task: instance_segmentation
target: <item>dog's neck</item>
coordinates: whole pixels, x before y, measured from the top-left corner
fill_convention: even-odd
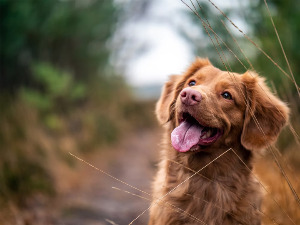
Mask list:
[[[212,148],[208,150],[211,151],[200,152],[188,155],[184,157],[178,155],[177,157],[181,158],[182,162],[189,168],[193,170],[194,172],[198,172],[202,174],[211,179],[216,179],[219,177],[227,177],[237,173],[240,171],[245,169],[245,164],[250,169],[252,169],[250,165],[251,157],[251,153],[247,151],[243,155],[241,151],[233,148],[224,148],[214,149]]]

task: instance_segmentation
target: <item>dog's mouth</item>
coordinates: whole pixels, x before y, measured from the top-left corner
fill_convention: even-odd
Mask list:
[[[181,117],[179,126],[174,129],[171,134],[171,141],[173,146],[176,150],[180,152],[195,151],[200,150],[203,146],[207,146],[213,144],[222,135],[222,131],[217,128],[209,127],[202,125],[192,116],[188,113],[183,113]]]

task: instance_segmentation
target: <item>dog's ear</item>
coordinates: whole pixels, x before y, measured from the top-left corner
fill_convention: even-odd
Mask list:
[[[156,105],[156,110],[155,110],[158,121],[162,124],[166,123],[169,119],[170,115],[170,107],[172,103],[175,98],[175,90],[177,85],[179,81],[181,76],[179,75],[172,75],[171,77],[170,75],[169,81],[166,82],[162,90],[162,93]]]
[[[172,114],[174,114],[173,110],[171,109],[173,104],[175,103],[176,99],[180,92],[183,88],[186,80],[191,76],[194,74],[201,68],[208,65],[212,65],[208,59],[199,58],[199,56],[189,67],[186,72],[182,75],[174,75],[170,76],[169,81],[166,82],[163,88],[161,96],[156,105],[156,115],[160,123],[163,124],[170,120],[172,118]]]
[[[246,98],[247,103],[244,122],[243,129],[241,137],[241,144],[247,149],[252,150],[261,149],[266,147],[276,141],[281,129],[286,123],[288,119],[289,115],[289,108],[280,100],[272,93],[265,83],[263,78],[259,76],[253,72],[247,72],[241,76],[244,84],[246,88]]]

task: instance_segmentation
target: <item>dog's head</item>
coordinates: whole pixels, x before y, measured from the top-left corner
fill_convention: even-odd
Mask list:
[[[285,124],[288,119],[288,109],[284,103],[274,96],[265,84],[263,79],[253,72],[247,72],[244,74],[239,74],[222,71],[216,68],[206,59],[197,58],[196,60],[183,75],[173,75],[163,88],[162,94],[156,106],[156,112],[158,120],[163,124],[169,123],[171,128],[171,139],[173,147],[180,152],[207,150],[211,146],[227,145],[229,146],[237,142],[249,150],[261,149],[273,143],[279,135],[281,129]]]

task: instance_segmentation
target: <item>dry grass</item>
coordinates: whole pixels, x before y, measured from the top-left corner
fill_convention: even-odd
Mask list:
[[[256,165],[255,171],[258,176],[260,180],[266,188],[265,195],[263,203],[262,210],[265,214],[263,217],[264,224],[282,224],[286,225],[293,224],[300,224],[300,208],[285,179],[281,174],[270,154],[268,154],[263,157],[259,159]],[[298,175],[300,171],[290,163],[292,162],[291,157],[288,156],[292,153],[286,154],[281,157],[284,169],[292,183],[295,190],[299,195],[300,192],[300,185]],[[295,160],[295,151],[292,150],[293,154]],[[299,158],[299,152],[298,155]]]

